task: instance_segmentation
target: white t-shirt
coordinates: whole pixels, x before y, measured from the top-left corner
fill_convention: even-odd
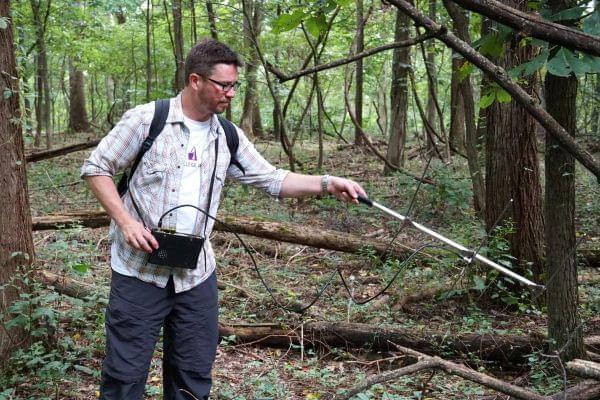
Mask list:
[[[184,123],[188,127],[190,134],[186,155],[182,173],[181,186],[179,189],[178,205],[189,204],[197,206],[199,202],[200,182],[201,177],[200,172],[201,159],[208,143],[207,139],[210,131],[211,119],[203,122],[192,120],[184,116]],[[201,232],[194,232],[194,227],[197,215],[200,212],[191,207],[184,207],[177,210],[177,222],[176,229],[177,233],[198,234]]]

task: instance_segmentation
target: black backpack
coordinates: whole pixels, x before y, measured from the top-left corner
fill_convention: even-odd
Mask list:
[[[132,176],[143,156],[151,147],[154,141],[164,128],[169,111],[170,103],[170,99],[163,99],[155,101],[155,112],[150,127],[149,133],[147,137],[144,141],[140,150],[133,164],[129,171],[129,176]],[[235,127],[230,121],[225,118],[218,116],[219,121],[224,130],[229,151],[231,155],[230,164],[234,164],[245,175],[245,170],[239,162],[236,156],[239,144],[239,138]],[[128,173],[124,172],[117,186],[118,193],[121,197],[127,192],[128,186]]]

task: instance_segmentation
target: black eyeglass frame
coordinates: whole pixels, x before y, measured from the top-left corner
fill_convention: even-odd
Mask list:
[[[208,77],[205,77],[207,80],[219,86],[222,91],[224,92],[228,92],[232,90],[237,91],[239,88],[241,84],[242,83],[238,81],[234,83],[225,83],[212,79]]]

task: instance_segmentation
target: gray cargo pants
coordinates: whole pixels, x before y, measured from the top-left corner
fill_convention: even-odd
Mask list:
[[[175,293],[172,277],[164,289],[132,277],[124,276],[113,271],[109,303],[106,312],[106,356],[103,364],[100,392],[100,400],[142,400],[154,348],[163,326],[163,386],[164,400],[208,399],[212,382],[211,371],[215,357],[218,340],[218,298],[216,274],[214,273],[203,283],[186,292]]]

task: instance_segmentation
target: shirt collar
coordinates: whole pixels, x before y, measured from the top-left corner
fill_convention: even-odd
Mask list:
[[[166,120],[166,123],[184,123],[184,115],[182,105],[181,96],[181,92],[175,97],[170,99],[170,104],[169,113]],[[211,136],[220,135],[222,132],[222,128],[219,122],[216,114],[211,115],[211,127],[215,125],[216,129],[210,129]]]

